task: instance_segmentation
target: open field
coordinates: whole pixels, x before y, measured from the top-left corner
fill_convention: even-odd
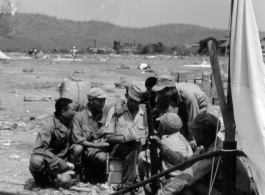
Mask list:
[[[96,82],[101,82],[105,85],[102,87],[109,91],[111,96],[117,95],[124,96],[124,89],[115,89],[114,84],[122,77],[128,81],[134,80],[143,81],[150,76],[168,74],[173,70],[186,70],[185,64],[200,64],[202,57],[189,57],[182,59],[170,56],[158,56],[152,59],[145,59],[145,56],[118,56],[92,55],[80,56],[83,60],[74,62],[60,61],[56,62],[51,59],[42,60],[30,59],[20,59],[19,55],[11,54],[8,56],[16,58],[9,61],[9,63],[0,61],[1,70],[0,71],[0,86],[1,92],[0,101],[2,102],[0,106],[0,152],[1,156],[0,165],[0,190],[27,193],[31,193],[23,189],[24,182],[31,177],[28,168],[29,160],[37,133],[46,121],[40,116],[54,112],[54,101],[40,101],[32,102],[24,101],[24,95],[49,95],[55,98],[59,98],[59,93],[56,89],[59,83],[67,76],[74,78]],[[150,63],[152,68],[156,70],[156,73],[145,73],[137,68],[140,63]],[[210,112],[217,115],[219,106],[211,106]],[[210,68],[188,68],[197,71],[210,71]],[[31,68],[34,67],[34,71],[29,73],[21,71],[25,68]],[[72,75],[76,69],[83,69],[84,73]],[[131,69],[118,69],[122,64],[128,65]],[[35,119],[30,121],[30,117],[35,117]],[[224,58],[219,60],[224,62]]]

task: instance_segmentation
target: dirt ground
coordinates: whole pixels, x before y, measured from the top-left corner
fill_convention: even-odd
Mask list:
[[[201,57],[189,57],[185,59],[169,56],[158,56],[153,59],[145,59],[145,56],[117,56],[93,55],[79,56],[83,60],[74,62],[61,61],[55,62],[50,59],[41,60],[35,59],[26,59],[20,58],[24,54],[11,54],[8,56],[16,58],[5,62],[0,60],[0,84],[1,94],[0,99],[1,103],[0,108],[0,152],[1,156],[0,165],[0,191],[18,192],[28,194],[34,193],[24,190],[24,184],[27,179],[31,178],[28,168],[29,160],[37,133],[45,123],[43,116],[54,111],[54,101],[36,101],[34,102],[24,101],[24,95],[49,95],[55,99],[59,97],[57,86],[66,76],[71,76],[72,78],[104,83],[104,88],[108,90],[110,95],[124,95],[124,89],[115,89],[114,82],[120,81],[121,76],[128,81],[133,80],[143,81],[150,76],[165,74],[170,74],[171,70],[183,70],[187,69],[182,65],[189,64],[197,64],[201,62]],[[137,68],[140,63],[150,63],[152,68],[155,69],[156,73],[145,73]],[[211,112],[217,115],[219,106],[211,106]],[[195,71],[199,71],[210,70],[210,68],[191,68]],[[83,69],[85,73],[77,74],[73,74],[76,69]],[[21,72],[25,68],[34,68],[34,72]],[[118,69],[122,64],[128,65],[131,69]]]

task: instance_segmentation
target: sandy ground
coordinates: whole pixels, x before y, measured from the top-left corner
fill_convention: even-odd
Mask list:
[[[0,165],[0,191],[7,191],[25,193],[30,194],[31,192],[24,190],[24,184],[27,179],[31,178],[28,168],[29,160],[37,133],[45,122],[40,116],[54,112],[54,101],[40,102],[30,102],[24,101],[24,95],[49,95],[55,98],[59,98],[59,94],[56,89],[58,84],[62,81],[64,77],[69,76],[78,79],[104,83],[104,88],[114,90],[110,95],[124,95],[124,89],[115,89],[114,84],[122,77],[129,81],[134,80],[143,81],[147,78],[155,75],[155,73],[145,73],[137,68],[140,63],[150,63],[152,68],[156,70],[156,74],[169,74],[171,70],[185,70],[188,69],[182,65],[200,63],[202,57],[190,57],[187,59],[181,59],[169,56],[159,56],[154,59],[147,59],[143,56],[115,56],[93,55],[81,56],[82,61],[74,62],[60,61],[54,62],[50,59],[43,60],[29,59],[22,59],[17,55],[9,55],[16,58],[7,62],[0,62],[1,69],[0,72],[0,84],[1,94],[0,98],[1,104],[0,109],[0,152],[1,156]],[[218,115],[219,106],[211,106],[211,113]],[[23,68],[34,68],[34,71],[30,73],[22,72]],[[210,68],[189,68],[195,71],[199,71],[210,70]],[[73,74],[76,69],[84,69],[84,74]],[[123,70],[119,68],[121,64],[128,65],[130,69]],[[30,117],[36,118],[30,121]]]

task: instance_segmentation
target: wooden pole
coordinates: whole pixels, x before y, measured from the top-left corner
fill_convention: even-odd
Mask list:
[[[215,44],[212,40],[208,42],[208,47],[210,58],[212,68],[215,82],[220,104],[221,111],[223,118],[225,129],[225,140],[223,146],[223,150],[233,150],[237,148],[237,144],[235,141],[235,125],[233,109],[232,102],[230,78],[230,70],[228,76],[228,89],[227,100],[226,102],[222,83],[220,72],[220,69],[217,55],[216,50]],[[227,154],[223,155],[223,178],[224,178],[223,182],[222,195],[235,195],[236,191],[235,180],[236,182],[236,156],[232,152],[227,152]]]
[[[225,132],[225,140],[223,144],[223,149],[226,150],[233,150],[237,149],[237,144],[235,140],[235,122],[233,109],[233,105],[231,89],[231,79],[230,68],[232,64],[231,63],[231,53],[229,48],[229,56],[228,77],[228,81],[227,102],[227,120],[228,118],[229,127]],[[227,154],[223,156],[223,173],[222,177],[225,178],[229,178],[225,180],[224,179],[222,190],[223,188],[222,194],[225,195],[235,195],[236,193],[236,159],[237,157],[232,153],[227,152]],[[234,1],[235,0],[231,0],[231,7],[230,24],[232,24],[233,7]],[[231,32],[232,26],[230,26],[230,49],[231,47]]]

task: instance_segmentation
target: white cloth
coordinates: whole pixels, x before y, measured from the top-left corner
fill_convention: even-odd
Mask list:
[[[265,115],[265,67],[263,61],[259,36],[251,0],[235,0],[233,9],[231,43],[230,51],[231,59],[231,83],[234,112],[237,130],[239,134],[240,139],[243,150],[249,158],[249,163],[259,194],[265,194]]]

